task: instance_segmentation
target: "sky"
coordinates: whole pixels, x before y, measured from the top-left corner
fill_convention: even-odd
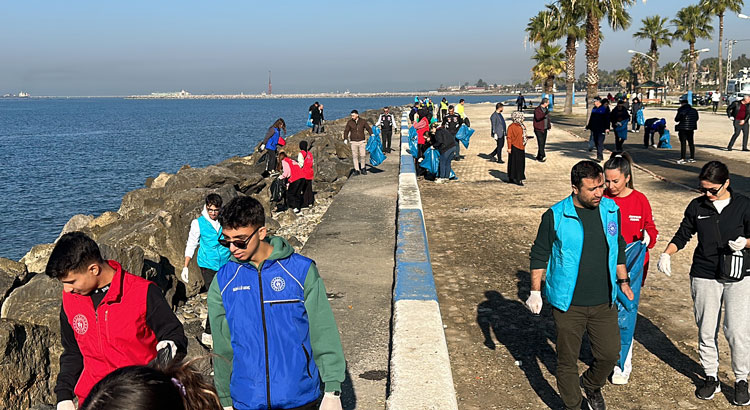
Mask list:
[[[0,94],[24,91],[39,96],[114,96],[186,90],[194,94],[259,93],[267,90],[268,70],[272,71],[273,93],[406,91],[435,89],[441,84],[475,83],[479,77],[491,84],[512,84],[529,81],[533,46],[524,42],[524,28],[531,17],[544,7],[544,0],[450,1],[307,1],[287,0],[265,1],[132,0],[126,1],[78,0],[64,1],[0,1]],[[639,0],[630,10],[633,22],[628,30],[616,32],[603,28],[605,38],[600,49],[600,69],[626,68],[631,56],[626,50],[648,51],[649,41],[636,41],[633,37],[643,18],[657,14],[671,19],[679,8],[699,0]],[[750,39],[750,22],[729,14],[725,19],[725,39]],[[718,18],[711,18],[715,28],[714,40],[697,42],[697,48],[710,48],[703,56],[717,56]],[[660,62],[676,61],[687,44],[679,42],[661,52]],[[581,40],[577,60],[577,76],[585,71],[585,45]],[[750,41],[737,43],[734,54],[750,53]],[[750,15],[750,1],[742,12]]]

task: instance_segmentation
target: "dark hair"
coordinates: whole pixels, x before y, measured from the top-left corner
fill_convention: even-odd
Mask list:
[[[502,102],[498,102],[496,105],[496,109],[500,108],[504,106]]]
[[[212,205],[218,208],[221,208],[223,201],[220,195],[213,193],[211,194],[210,194],[206,197],[205,202],[206,206],[208,206]]]
[[[78,231],[74,231],[65,234],[58,240],[51,254],[46,267],[45,273],[52,278],[61,279],[71,272],[76,271],[92,263],[104,263],[99,247],[94,240],[82,232]]]
[[[320,102],[316,101],[315,100],[314,105],[319,105],[319,103]]]
[[[283,130],[284,135],[286,135],[286,130],[285,121],[282,119],[284,118],[280,118],[276,120],[272,126],[274,128],[276,128],[280,130]]]
[[[449,110],[454,109],[455,109],[454,105],[449,105],[448,108]]]
[[[277,155],[277,159],[276,170],[279,171],[283,171],[283,160],[289,156],[283,151],[279,151]]]
[[[237,229],[244,227],[251,227],[258,228],[264,226],[265,222],[265,214],[264,209],[260,202],[253,198],[248,196],[238,197],[231,200],[219,213],[218,220],[223,228]]]
[[[616,169],[620,171],[625,177],[631,177],[627,183],[627,187],[632,189],[634,188],[634,184],[632,172],[632,159],[630,155],[626,152],[614,152],[611,156],[605,163],[603,167],[604,170],[612,170]]]
[[[549,98],[545,98],[547,97],[543,98],[542,99],[540,103],[541,106],[543,104],[549,102]]]
[[[710,161],[703,166],[699,175],[699,180],[703,181],[707,181],[716,184],[724,184],[729,178],[729,170],[727,166],[723,163],[719,161]]]
[[[464,102],[466,101],[462,98],[462,99],[459,100],[459,103]]]
[[[203,410],[222,410],[219,399],[212,382],[197,371],[192,365],[192,361],[185,363],[173,363],[162,369],[146,366],[129,366],[118,369],[112,372],[99,381],[92,389],[79,410]]]
[[[603,170],[601,166],[597,163],[593,161],[589,160],[584,160],[579,162],[572,168],[571,173],[571,184],[578,188],[582,187],[582,180],[585,178],[595,179],[596,178],[603,174]]]
[[[389,109],[389,106],[384,106],[383,109]]]
[[[299,142],[299,146],[300,150],[305,151],[307,151],[308,145],[307,141],[303,140]]]

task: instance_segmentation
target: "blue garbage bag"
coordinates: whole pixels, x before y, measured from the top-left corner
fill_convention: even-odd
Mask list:
[[[643,126],[645,123],[645,119],[643,111],[643,109],[639,109],[636,114],[636,121],[638,125]]]
[[[628,126],[629,120],[625,119],[617,123],[614,129],[614,131],[617,137],[624,140],[627,140],[628,132]]]
[[[665,129],[661,136],[660,136],[658,144],[658,148],[667,148],[671,150],[672,146],[670,142],[670,133],[669,131]]]
[[[419,166],[425,169],[428,173],[432,174],[436,174],[438,173],[440,153],[432,147],[430,147],[424,152],[424,156],[422,161],[420,162]]]
[[[419,157],[418,156],[418,135],[416,130],[413,126],[409,128],[409,151],[411,155],[415,158]]]
[[[375,149],[372,151],[370,151],[370,161],[369,161],[371,166],[377,166],[381,164],[386,158],[385,154],[381,150],[380,146],[375,146]]]
[[[380,131],[379,127],[373,127],[373,134],[370,136],[366,145],[366,149],[371,155],[377,146],[382,150],[382,143]]]
[[[308,115],[307,124],[306,122],[307,127],[313,127],[313,124],[310,112]]]
[[[459,129],[456,135],[456,139],[458,139],[463,144],[465,148],[468,148],[469,144],[469,140],[472,135],[474,132],[474,130],[468,127],[464,124],[462,124]]]
[[[637,313],[643,279],[643,272],[645,257],[647,250],[647,246],[639,241],[627,244],[625,252],[626,254],[626,266],[630,280],[630,286],[634,295],[634,299],[629,301],[618,285],[617,292],[617,297],[615,303],[618,309],[618,323],[620,330],[621,348],[618,366],[623,369],[626,358],[633,341],[634,334],[638,312]]]

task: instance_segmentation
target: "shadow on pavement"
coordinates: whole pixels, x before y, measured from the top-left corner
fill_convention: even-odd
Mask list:
[[[676,347],[666,334],[665,334],[648,318],[639,313],[637,320],[634,338],[650,352],[678,372],[687,377],[695,384],[700,381],[703,373],[700,365],[695,361]]]

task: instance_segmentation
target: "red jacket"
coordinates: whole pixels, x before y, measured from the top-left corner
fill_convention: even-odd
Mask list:
[[[414,126],[417,132],[418,138],[418,144],[425,144],[425,140],[424,136],[425,134],[429,129],[429,123],[427,119],[428,118],[421,118]]]
[[[620,209],[621,217],[621,234],[626,243],[630,243],[642,240],[643,236],[642,232],[644,228],[651,238],[647,248],[652,249],[656,244],[658,233],[653,219],[652,210],[649,202],[644,194],[634,189],[631,194],[623,198],[617,197],[611,197],[606,190],[605,196],[614,200]],[[646,252],[645,264],[648,264],[650,253]]]
[[[147,293],[151,282],[122,270],[121,266],[118,262],[110,260],[109,265],[116,271],[109,289],[96,310],[94,310],[91,297],[64,292],[62,298],[64,311],[72,328],[85,365],[74,390],[79,399],[79,404],[83,402],[93,386],[100,380],[111,372],[119,368],[132,365],[145,365],[156,356],[156,336],[146,323]]]
[[[302,170],[303,178],[309,180],[313,180],[314,176],[313,163],[313,156],[311,152],[307,151],[300,151],[304,157],[304,161],[302,165]]]
[[[289,167],[291,174],[287,182],[290,184],[300,179],[304,178],[303,171],[297,163],[297,162],[288,157],[282,161],[285,161]]]
[[[533,126],[534,130],[544,131],[551,128],[551,122],[549,118],[549,112],[544,108],[540,105],[535,108],[533,115]]]

